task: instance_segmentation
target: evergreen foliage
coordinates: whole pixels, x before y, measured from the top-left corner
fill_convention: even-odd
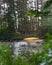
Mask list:
[[[38,9],[36,10],[32,10],[32,9],[28,11],[28,13],[26,14],[30,15],[34,15],[36,17],[43,16],[47,16],[50,12],[50,10],[45,10],[47,9],[51,6],[52,2],[52,0],[47,0],[44,4],[43,6],[42,4],[42,11],[38,11]]]

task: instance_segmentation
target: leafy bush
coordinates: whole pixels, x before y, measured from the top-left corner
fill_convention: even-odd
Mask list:
[[[52,44],[48,43],[49,44],[43,44],[41,45],[41,49],[40,50],[42,51],[38,51],[35,53],[31,53],[27,52],[25,56],[21,55],[19,55],[19,56],[15,58],[15,60],[14,64],[17,65],[42,65],[40,64],[47,65],[52,65]]]
[[[40,46],[40,50],[37,50],[37,52],[32,52],[32,53],[27,51],[26,54],[27,55],[18,54],[20,55],[14,56],[13,56],[9,45],[7,44],[2,44],[4,43],[0,44],[0,65],[2,64],[3,65],[43,65],[41,64],[46,65],[52,65],[52,42],[47,42],[47,43],[44,41],[43,41]]]
[[[43,24],[39,27],[39,31],[38,32],[39,37],[44,38],[45,38],[46,33],[48,33],[52,35],[52,26],[50,25],[48,26],[45,22],[43,26]],[[50,24],[51,24],[51,23],[50,22]]]
[[[0,65],[13,65],[12,62],[13,64],[12,59],[13,61],[12,54],[11,50],[8,44],[0,43]]]
[[[23,38],[20,33],[21,32],[8,32],[8,30],[6,29],[1,29],[0,32],[0,40],[19,40],[23,39]]]

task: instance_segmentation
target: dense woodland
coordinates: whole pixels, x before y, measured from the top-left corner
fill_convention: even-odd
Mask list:
[[[27,0],[10,0],[12,1],[6,0],[1,0],[0,3],[0,40],[6,40],[4,39],[9,40],[22,39],[27,36],[27,37],[30,36],[37,36],[41,38],[44,38],[45,34],[48,33],[52,34],[52,30],[51,32],[52,28],[52,12],[51,8],[52,10],[52,4],[51,6],[52,2],[51,0],[49,0],[44,2],[43,0],[39,0],[35,1],[34,6],[35,5],[34,9],[32,5],[34,4],[31,4],[32,2],[34,1],[30,1],[30,2]],[[29,5],[30,3],[31,5],[29,8]],[[39,7],[40,6],[42,7]]]
[[[33,0],[35,1],[34,4],[34,5],[31,3],[34,2],[30,0],[0,0],[0,65],[52,65],[52,0],[44,0],[46,1],[42,0]],[[23,44],[22,47],[18,48],[19,49],[18,54],[19,55],[15,55],[14,53],[15,47],[14,49],[16,39],[18,41],[23,39],[27,37],[31,37],[29,38],[34,37],[34,38],[36,37],[40,37],[40,39],[38,38],[39,40],[43,39],[43,41],[39,43],[40,42],[35,43],[40,46],[34,46],[33,44],[33,51],[32,48],[29,46],[28,49],[26,45],[26,48]],[[34,6],[35,5],[35,6],[36,7],[32,7],[32,4]],[[29,4],[31,4],[30,8],[29,5]],[[34,40],[29,40],[32,41],[36,41]],[[4,41],[8,40],[7,41],[7,42]],[[27,42],[26,40],[25,42]],[[13,45],[12,43],[13,41]],[[29,45],[29,43],[27,44]],[[29,50],[30,48],[30,52]],[[11,42],[8,42],[9,41]]]

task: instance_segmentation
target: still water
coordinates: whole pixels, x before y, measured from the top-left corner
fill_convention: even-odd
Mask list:
[[[3,43],[7,44],[8,43],[10,44],[10,47],[11,47],[14,54],[17,55],[18,54],[19,50],[21,48],[21,49],[31,50],[34,51],[35,48],[40,45],[40,42],[42,42],[42,40],[24,41],[23,39],[22,41],[18,41],[18,42],[14,41],[13,42],[2,42]],[[1,43],[1,42],[0,42]]]

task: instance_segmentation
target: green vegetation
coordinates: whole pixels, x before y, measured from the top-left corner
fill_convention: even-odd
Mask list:
[[[40,11],[37,9],[38,10],[34,9],[36,10],[30,9],[28,12],[29,17],[30,16],[34,16],[34,18],[39,19],[37,18],[41,17],[41,22],[40,26],[38,25],[37,24],[38,29],[37,27],[38,31],[37,32],[39,37],[41,38],[45,38],[46,33],[48,33],[52,35],[52,0],[47,0],[47,1],[43,3],[41,7],[41,11]],[[38,20],[38,22],[39,22],[39,21]]]
[[[26,16],[26,12],[27,12],[27,5],[26,4],[27,4],[27,1],[26,0],[24,1],[22,0],[22,3],[21,0],[18,1],[12,0],[10,1],[8,0],[6,1],[4,0],[2,1],[2,4],[0,4],[0,6],[1,8],[0,8],[0,12],[1,14],[0,14],[0,40],[20,40],[23,39],[23,37],[22,34],[24,34],[27,33],[28,30],[27,26],[28,27],[29,22],[28,23],[27,16]],[[1,9],[3,12],[1,12]],[[5,5],[7,6],[5,7]],[[17,4],[15,5],[15,4]],[[18,12],[16,13],[16,12]],[[18,21],[17,20],[18,19]],[[1,1],[0,1],[1,2]],[[4,6],[3,6],[4,5]],[[4,12],[4,13],[3,13]],[[2,13],[3,13],[3,14]]]
[[[49,12],[50,14],[50,9],[49,9],[52,4],[52,0],[47,0],[42,6],[41,8],[43,9],[40,11],[37,10],[39,9],[35,10],[31,9],[28,11],[28,15],[32,15],[30,16],[34,15],[35,17],[44,16],[48,16]]]
[[[13,53],[11,47],[7,42],[7,44],[2,42],[0,42],[0,65],[42,65],[40,64],[47,65],[52,65],[52,17],[51,17],[52,15],[49,14],[52,14],[51,10],[52,8],[51,9],[52,4],[52,0],[47,0],[44,4],[43,6],[42,4],[42,9],[41,11],[35,10],[30,10],[28,14],[30,15],[30,16],[34,16],[36,21],[35,22],[34,24],[34,20],[32,23],[32,17],[30,17],[31,19],[31,20],[30,22],[27,18],[29,17],[26,15],[27,11],[27,0],[16,0],[18,1],[10,0],[11,1],[7,0],[3,0],[3,1],[0,5],[0,40],[4,40],[5,42],[5,40],[9,41],[18,40],[16,41],[21,40],[25,37],[33,37],[37,36],[38,33],[38,37],[43,38],[44,38],[44,40],[40,45],[39,49],[37,49],[37,52],[31,52],[23,48],[24,49],[20,49],[19,53],[16,57]],[[38,17],[43,17],[41,18],[42,20],[40,27],[38,24],[39,24]],[[7,5],[5,9],[5,6],[2,5],[2,3],[6,5]],[[17,18],[18,20],[18,29],[17,26]],[[35,34],[31,34],[32,32],[33,29],[33,33],[37,33]],[[51,19],[49,19],[49,15],[51,18]],[[37,30],[33,28],[36,28],[37,27]],[[48,21],[47,19],[48,17]],[[2,11],[4,12],[1,12]],[[37,22],[37,25],[36,24]]]
[[[14,32],[10,33],[12,32],[9,33],[7,29],[1,29],[0,32],[0,40],[4,40],[2,41],[6,40],[8,41],[12,40],[10,41],[15,40],[22,40],[24,38],[22,37],[20,32]]]
[[[45,43],[45,41],[41,43],[39,51],[38,49],[37,52],[32,52],[26,51],[26,53],[24,55],[23,53],[18,55],[19,56],[14,56],[12,53],[10,46],[7,44],[5,44],[1,43],[0,46],[0,64],[5,65],[42,65],[40,64],[48,65],[52,65],[52,42],[49,42]],[[23,50],[22,49],[22,51],[23,51]],[[24,51],[25,53],[25,50]]]
[[[2,3],[4,4],[0,4],[0,40],[20,40],[24,38],[25,37],[35,37],[36,36],[41,37],[41,35],[43,39],[46,33],[52,34],[52,30],[51,32],[52,28],[52,22],[51,24],[52,20],[52,17],[50,20],[49,15],[51,17],[50,13],[51,14],[52,14],[51,10],[52,12],[51,8],[52,10],[52,8],[51,4],[52,6],[52,0],[47,0],[45,3],[41,4],[40,3],[41,7],[41,9],[40,7],[41,11],[38,11],[38,9],[33,10],[31,9],[28,13],[30,16],[30,18],[27,14],[28,9],[29,10],[27,6],[27,1],[29,0],[16,0],[18,1],[14,0],[10,0],[12,1],[6,0],[8,1],[3,0]],[[40,6],[39,5],[38,2],[37,1],[37,6],[36,7]],[[41,17],[41,21],[40,21],[39,20],[39,17]],[[41,23],[40,24],[39,26],[39,22]],[[2,6],[5,5],[7,6]],[[47,19],[48,17],[48,21]]]
[[[13,64],[12,58],[13,60],[12,53],[8,44],[6,44],[2,43],[1,45],[0,43],[0,65],[13,65],[12,62]]]

